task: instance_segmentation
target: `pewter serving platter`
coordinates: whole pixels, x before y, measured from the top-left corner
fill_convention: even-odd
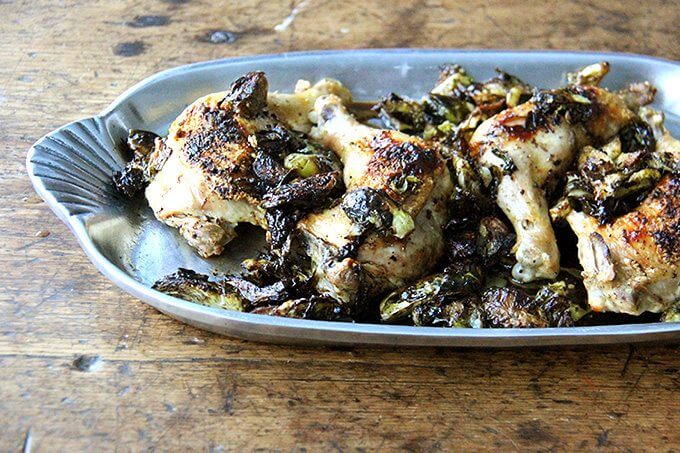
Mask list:
[[[168,296],[149,288],[154,281],[182,267],[205,273],[237,269],[242,259],[254,255],[264,244],[263,233],[254,228],[243,228],[238,238],[230,243],[222,257],[202,260],[189,248],[174,230],[157,221],[143,199],[132,203],[116,194],[110,176],[124,165],[121,144],[130,128],[147,129],[164,136],[170,123],[186,105],[205,94],[226,89],[232,80],[251,70],[265,70],[273,90],[291,90],[300,77],[314,81],[325,76],[337,78],[349,87],[357,100],[374,100],[390,91],[419,97],[431,88],[437,77],[437,67],[444,63],[461,63],[478,79],[490,78],[498,67],[540,87],[554,87],[560,85],[566,72],[597,61],[606,60],[613,65],[604,85],[615,89],[633,81],[650,80],[659,90],[655,105],[666,113],[668,127],[677,138],[680,132],[680,63],[647,57],[624,54],[524,51],[479,51],[395,49],[307,52],[217,60],[174,68],[149,77],[124,93],[99,115],[71,123],[43,137],[29,150],[27,168],[34,187],[60,219],[67,224],[94,265],[107,277],[124,290],[170,316],[203,329],[240,338],[269,342],[315,344],[499,347],[680,340],[680,323],[658,323],[562,328],[510,329],[458,329],[346,323],[292,319],[236,312],[206,307]]]

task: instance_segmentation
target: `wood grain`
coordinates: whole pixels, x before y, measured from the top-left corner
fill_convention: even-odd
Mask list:
[[[0,145],[5,158],[0,160],[0,450],[16,451],[28,443],[34,451],[115,450],[295,450],[558,450],[591,449],[679,451],[680,447],[680,350],[677,345],[658,345],[534,350],[470,351],[436,349],[322,349],[263,345],[214,336],[175,322],[115,288],[92,267],[68,231],[33,193],[24,170],[25,152],[33,141],[59,125],[100,111],[123,90],[148,75],[168,67],[214,58],[315,48],[397,47],[550,48],[628,51],[679,59],[680,4],[676,1],[605,1],[531,2],[508,0],[479,3],[447,1],[377,2],[308,0],[286,29],[274,30],[296,7],[296,2],[175,0],[96,1],[0,0]],[[84,354],[102,359],[89,371],[80,371],[73,362]]]

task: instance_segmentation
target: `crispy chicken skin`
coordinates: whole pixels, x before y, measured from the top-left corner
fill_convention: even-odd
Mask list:
[[[664,177],[641,204],[634,210],[620,217],[610,224],[600,225],[596,219],[576,210],[568,213],[567,220],[578,238],[578,256],[584,270],[582,274],[588,293],[588,303],[595,311],[608,311],[638,315],[644,311],[661,312],[680,300],[680,175],[671,174]]]
[[[453,188],[448,169],[436,146],[400,132],[377,129],[361,124],[349,114],[339,96],[320,96],[315,105],[318,124],[311,132],[313,137],[335,152],[344,164],[343,176],[347,191],[341,203],[322,212],[309,215],[298,224],[311,257],[319,291],[351,305],[359,296],[371,297],[419,278],[434,267],[445,250],[442,228],[447,222],[447,202]]]
[[[559,253],[554,232],[550,220],[546,195],[571,163],[579,150],[587,144],[605,142],[633,118],[634,114],[625,105],[621,97],[596,86],[572,86],[563,89],[538,93],[528,102],[506,110],[483,122],[474,133],[470,142],[471,154],[497,183],[497,203],[512,223],[517,235],[515,254],[517,262],[512,271],[514,278],[523,282],[555,278],[560,268]]]
[[[276,172],[277,166],[271,163],[271,153],[282,157],[293,150],[290,129],[304,131],[312,127],[308,117],[313,108],[313,100],[321,94],[336,93],[349,100],[349,94],[337,80],[325,79],[313,86],[308,83],[299,84],[294,94],[267,93],[268,83],[263,73],[248,73],[234,82],[228,91],[210,94],[199,99],[186,108],[171,125],[165,141],[158,141],[151,161],[163,161],[155,166],[161,168],[146,189],[146,197],[157,218],[170,226],[176,227],[191,246],[203,257],[220,254],[226,244],[236,236],[235,228],[238,223],[244,222],[267,228],[266,212],[261,203],[267,188],[281,182],[281,175]]]

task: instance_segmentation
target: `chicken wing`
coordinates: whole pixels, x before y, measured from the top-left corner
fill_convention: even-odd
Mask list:
[[[442,230],[447,221],[447,202],[453,187],[448,169],[436,146],[400,132],[377,129],[361,124],[349,114],[339,96],[321,96],[314,105],[319,124],[311,131],[311,135],[336,153],[344,164],[343,178],[347,191],[340,203],[322,212],[309,215],[298,224],[310,255],[319,291],[351,305],[360,297],[372,297],[421,277],[436,265],[445,248]]]

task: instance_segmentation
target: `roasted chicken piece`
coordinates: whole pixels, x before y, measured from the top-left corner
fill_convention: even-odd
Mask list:
[[[659,313],[668,309],[680,300],[680,177],[676,174],[666,175],[638,207],[609,224],[602,225],[593,217],[581,211],[572,210],[566,218],[578,238],[578,252],[583,271],[584,283],[588,292],[588,303],[595,311],[607,311],[637,315],[646,311]]]
[[[307,216],[298,225],[308,249],[319,291],[351,305],[360,297],[370,298],[419,278],[435,266],[445,250],[442,230],[447,221],[447,202],[453,188],[451,177],[436,145],[400,132],[377,129],[361,124],[350,115],[339,96],[321,96],[314,105],[319,124],[312,130],[311,135],[336,153],[344,164],[343,178],[347,191],[340,203],[327,210]]]
[[[570,85],[562,89],[538,92],[527,102],[506,110],[483,122],[474,133],[470,141],[470,152],[481,167],[482,176],[490,183],[497,183],[497,203],[512,223],[517,235],[515,254],[517,262],[513,269],[513,277],[522,282],[555,278],[560,268],[560,259],[555,236],[550,220],[546,196],[583,146],[608,140],[636,116],[628,109],[621,97],[599,87]]]
[[[669,310],[680,302],[680,172],[680,142],[672,137],[663,125],[663,117],[660,113],[644,107],[639,113],[646,124],[639,120],[624,128],[615,139],[600,149],[588,147],[579,155],[576,174],[570,175],[567,186],[568,205],[566,219],[578,238],[578,251],[588,295],[588,303],[595,311],[609,311],[638,315],[644,311],[659,312]]]
[[[349,92],[337,81],[325,79],[313,86],[300,82],[294,94],[267,93],[269,83],[262,72],[251,72],[235,81],[228,91],[210,94],[199,99],[185,109],[171,125],[166,139],[157,141],[148,166],[158,169],[146,190],[146,197],[157,218],[170,226],[176,227],[188,242],[203,257],[220,254],[226,244],[236,236],[235,226],[243,221],[270,230],[273,223],[284,227],[294,222],[282,220],[282,201],[289,202],[293,193],[309,200],[314,195],[321,198],[334,188],[337,181],[329,172],[339,170],[304,141],[295,131],[308,131],[311,124],[308,117],[313,108],[313,101],[321,94],[335,93],[349,100]],[[317,179],[290,188],[291,173]]]

